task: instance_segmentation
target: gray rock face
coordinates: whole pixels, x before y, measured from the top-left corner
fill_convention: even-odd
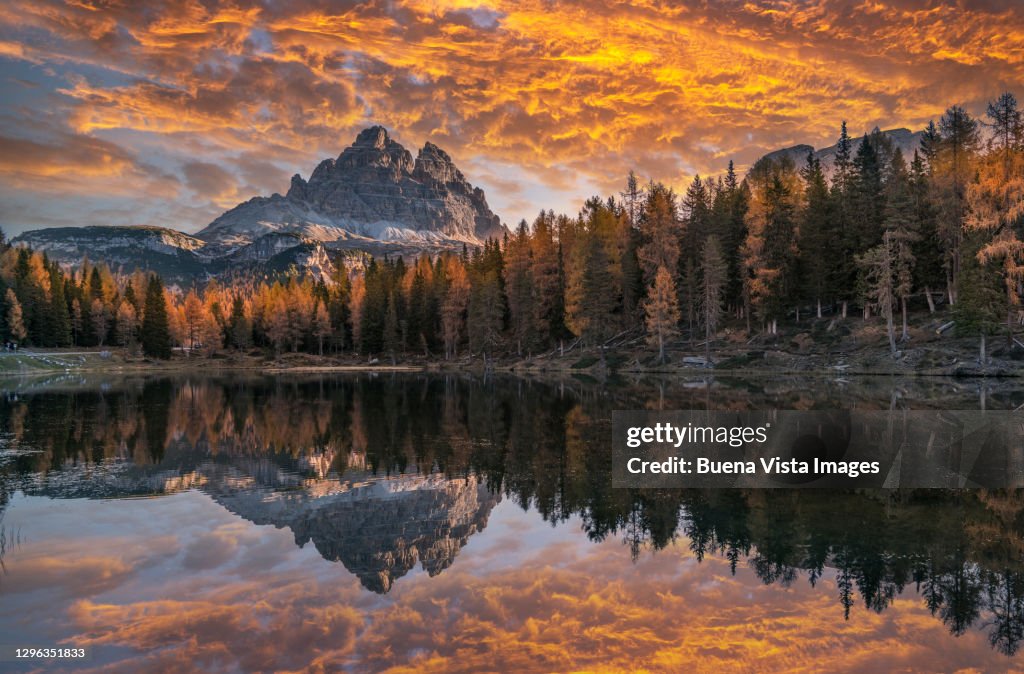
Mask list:
[[[362,131],[351,146],[345,149],[337,159],[326,159],[318,165],[307,182],[298,175],[293,177],[287,194],[254,198],[225,213],[195,235],[208,243],[209,249],[226,252],[248,244],[268,232],[293,233],[315,241],[338,242],[356,239],[431,244],[478,244],[491,237],[501,236],[505,231],[498,217],[489,209],[483,192],[467,182],[448,154],[432,143],[426,143],[414,160],[409,151],[391,138],[383,127],[375,126]]]
[[[803,167],[806,163],[808,154],[812,153],[820,161],[826,176],[831,176],[834,166],[837,148],[837,144],[817,150],[809,145],[801,144],[767,153],[763,158],[777,161],[785,157],[791,158],[797,167]],[[898,149],[902,152],[904,159],[908,164],[912,160],[914,151],[920,149],[920,142],[923,135],[922,131],[912,132],[904,127],[880,132],[891,143],[894,149]],[[863,140],[863,136],[852,136],[850,144],[850,151],[851,157],[855,156],[860,145]]]

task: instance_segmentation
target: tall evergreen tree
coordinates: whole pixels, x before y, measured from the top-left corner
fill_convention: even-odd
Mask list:
[[[940,203],[940,234],[946,248],[947,286],[950,304],[955,304],[960,268],[962,261],[962,248],[966,210],[966,187],[972,176],[972,168],[980,140],[978,124],[961,106],[951,106],[944,114],[939,122],[940,140],[934,173],[936,177]]]
[[[943,263],[944,257],[938,230],[937,216],[932,197],[931,177],[923,156],[915,150],[909,173],[910,191],[914,206],[917,237],[912,249],[915,260],[914,271],[914,284],[924,292],[930,311],[935,313],[935,304],[932,291],[943,284],[944,268]]]
[[[144,354],[151,358],[169,359],[171,355],[171,339],[167,309],[162,282],[158,276],[152,275],[147,286],[144,309],[144,316],[140,335]]]
[[[727,277],[728,268],[722,254],[718,239],[714,234],[706,239],[702,252],[700,269],[701,273],[701,319],[704,327],[705,337],[705,360],[707,367],[711,366],[711,342],[717,332],[722,312],[722,303]]]
[[[815,304],[817,317],[822,318],[822,301],[833,296],[833,289],[830,285],[834,261],[833,256],[837,233],[833,230],[830,216],[830,198],[828,186],[819,160],[810,151],[802,175],[805,185],[805,204],[800,221],[798,244],[803,288],[802,294]]]

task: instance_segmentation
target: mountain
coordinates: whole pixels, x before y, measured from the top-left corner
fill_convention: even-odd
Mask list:
[[[287,194],[253,198],[229,210],[194,235],[156,226],[87,226],[32,230],[14,238],[13,243],[45,251],[51,258],[65,264],[77,264],[86,256],[129,272],[137,268],[155,270],[172,283],[186,284],[226,274],[277,273],[295,268],[323,278],[332,274],[340,258],[360,266],[368,255],[415,255],[480,245],[489,238],[502,236],[507,230],[489,208],[483,190],[470,184],[445,151],[428,141],[415,157],[379,126],[364,129],[336,159],[324,159],[306,180],[295,174]]]
[[[105,462],[100,465],[70,465],[16,483],[25,494],[53,498],[88,498],[101,499],[169,495],[193,489],[204,493],[223,508],[255,524],[291,529],[297,547],[311,542],[325,560],[341,563],[368,590],[381,594],[389,592],[397,580],[419,566],[432,577],[448,569],[471,536],[484,530],[501,496],[476,475],[448,479],[438,474],[404,473],[383,478],[363,469],[328,479],[325,471],[317,480],[308,477],[334,462],[334,456],[322,457],[322,467],[316,457],[276,458],[226,454],[212,458],[186,441],[171,444],[163,463],[138,466],[130,461]]]
[[[85,226],[52,228],[29,231],[11,240],[16,245],[26,245],[46,253],[50,259],[66,264],[78,264],[84,258],[103,261],[114,270],[121,269],[130,272],[137,268],[155,271],[166,279],[173,280],[202,277],[210,272],[212,260],[204,253],[205,242],[194,237],[172,229],[146,226]]]
[[[256,197],[226,212],[196,234],[213,252],[232,252],[268,233],[294,233],[311,240],[351,246],[356,242],[396,242],[410,244],[443,245],[482,244],[487,238],[500,236],[505,232],[499,219],[488,207],[483,191],[467,182],[448,154],[432,143],[426,143],[414,160],[409,151],[391,138],[383,127],[375,126],[360,132],[354,143],[336,159],[326,159],[317,166],[307,181],[296,174],[286,195],[275,194],[269,197]]]
[[[771,152],[763,156],[761,160],[780,160],[784,157],[788,157],[794,161],[797,167],[801,167],[805,165],[808,154],[812,153],[821,163],[826,176],[831,176],[834,166],[838,144],[816,150],[811,145],[801,144]],[[914,151],[920,149],[920,142],[923,135],[922,131],[912,132],[905,128],[899,128],[879,132],[892,144],[894,149],[900,150],[908,164],[912,159]],[[863,141],[863,137],[852,137],[850,145],[851,157],[855,156],[858,148]]]

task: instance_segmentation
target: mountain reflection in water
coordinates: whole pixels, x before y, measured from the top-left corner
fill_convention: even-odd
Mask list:
[[[503,499],[555,526],[572,521],[595,546],[621,539],[636,569],[661,556],[709,564],[707,581],[719,582],[712,568],[783,590],[803,586],[816,598],[826,596],[846,623],[884,614],[907,593],[953,636],[980,635],[1007,665],[1024,640],[1024,493],[1000,491],[875,491],[871,492],[611,489],[610,417],[615,409],[839,409],[902,409],[915,400],[950,409],[1013,409],[1024,401],[1024,389],[944,380],[874,380],[842,382],[778,379],[768,383],[726,379],[688,385],[653,381],[555,382],[408,374],[331,377],[130,379],[11,388],[0,402],[0,508],[26,497],[87,500],[202,492],[227,512],[255,524],[289,530],[297,547],[311,543],[321,558],[343,565],[365,589],[383,596],[402,584],[402,578],[418,567],[437,583],[472,539],[483,532]],[[594,580],[621,576],[627,568],[593,569]],[[9,562],[16,564],[20,548],[2,548]],[[33,521],[22,521],[20,536],[31,539]],[[13,591],[0,574],[0,595]],[[549,591],[570,595],[571,586]],[[540,669],[563,669],[550,661]]]

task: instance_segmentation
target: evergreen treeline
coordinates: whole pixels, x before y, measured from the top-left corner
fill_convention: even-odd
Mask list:
[[[5,248],[0,255],[0,337],[46,346],[130,344],[139,339],[148,355],[166,358],[173,344],[211,349],[259,346],[282,351],[349,352],[395,360],[403,353],[449,358],[468,353],[488,359],[497,354],[531,355],[575,340],[600,350],[616,335],[641,326],[664,361],[666,344],[684,334],[709,346],[727,316],[748,330],[776,334],[779,322],[832,313],[845,319],[852,308],[885,317],[891,350],[909,338],[907,311],[913,301],[933,312],[940,302],[952,308],[958,332],[985,336],[1003,328],[1012,337],[1024,268],[1024,124],[1015,96],[1007,92],[989,104],[985,117],[977,120],[956,105],[926,129],[920,146],[907,158],[878,130],[855,141],[842,123],[835,159],[828,172],[812,154],[800,163],[787,156],[760,159],[741,180],[730,163],[724,176],[712,180],[695,177],[682,196],[654,180],[643,186],[632,172],[619,196],[590,198],[575,218],[544,211],[505,237],[473,251],[414,260],[380,259],[350,273],[342,268],[332,279],[208,285],[202,293],[168,294],[153,276],[114,278],[104,266],[86,263],[69,275],[41,254]]]

